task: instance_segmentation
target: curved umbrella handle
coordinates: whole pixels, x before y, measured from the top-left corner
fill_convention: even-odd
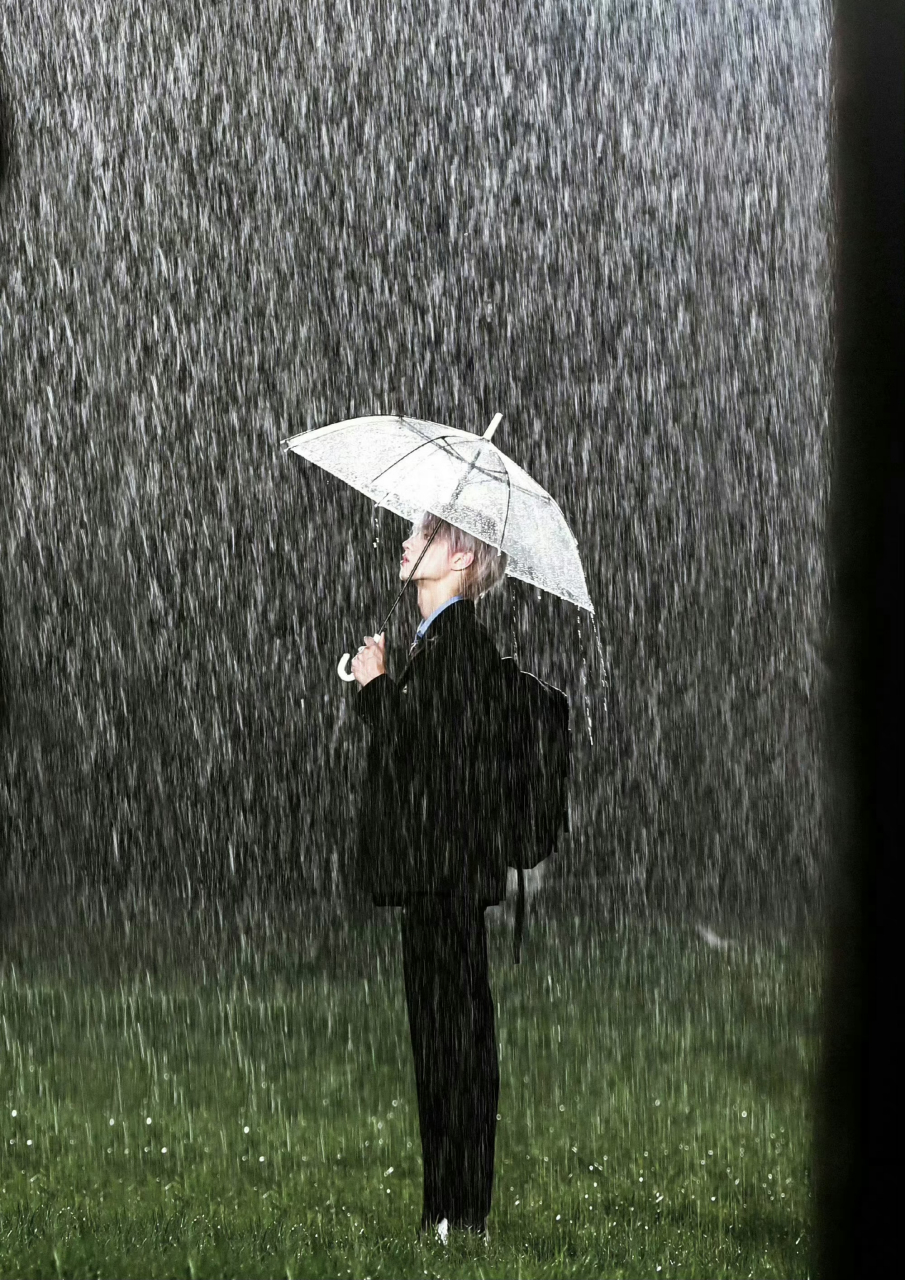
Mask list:
[[[337,667],[337,673],[341,680],[345,682],[351,682],[355,680],[354,674],[346,671],[346,667],[350,659],[350,653],[344,653]]]

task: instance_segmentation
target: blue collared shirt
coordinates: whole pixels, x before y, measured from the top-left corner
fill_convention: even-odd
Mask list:
[[[442,611],[455,602],[464,599],[460,596],[456,595],[443,603],[436,609],[425,619],[418,626],[414,643],[418,643],[424,635],[431,623]]]

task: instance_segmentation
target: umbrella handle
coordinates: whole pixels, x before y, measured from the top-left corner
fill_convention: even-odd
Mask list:
[[[343,654],[337,668],[337,673],[341,680],[345,682],[351,682],[355,680],[355,675],[346,670],[347,665],[350,660],[350,655],[348,652]]]

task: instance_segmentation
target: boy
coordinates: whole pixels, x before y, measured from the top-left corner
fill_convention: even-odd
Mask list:
[[[422,620],[406,666],[397,683],[386,674],[384,636],[368,637],[350,665],[356,679],[355,710],[372,731],[360,818],[359,867],[376,905],[400,905],[404,977],[417,1087],[424,1171],[423,1232],[435,1227],[443,1241],[450,1226],[484,1234],[491,1203],[499,1075],[492,996],[489,984],[484,910],[506,896],[506,851],[498,781],[506,721],[500,654],[475,615],[475,602],[502,581],[508,558],[491,546],[444,522],[417,568],[413,569],[440,520],[426,512],[404,543],[399,578],[415,581]]]

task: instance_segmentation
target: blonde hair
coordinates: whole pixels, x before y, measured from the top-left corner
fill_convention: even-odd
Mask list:
[[[459,592],[464,598],[476,601],[495,588],[502,582],[508,561],[507,553],[498,553],[496,548],[446,521],[442,521],[443,527],[437,534],[435,541],[442,539],[452,555],[458,552],[473,552],[473,562],[462,571]],[[442,519],[425,511],[415,525],[415,530],[429,539]]]

